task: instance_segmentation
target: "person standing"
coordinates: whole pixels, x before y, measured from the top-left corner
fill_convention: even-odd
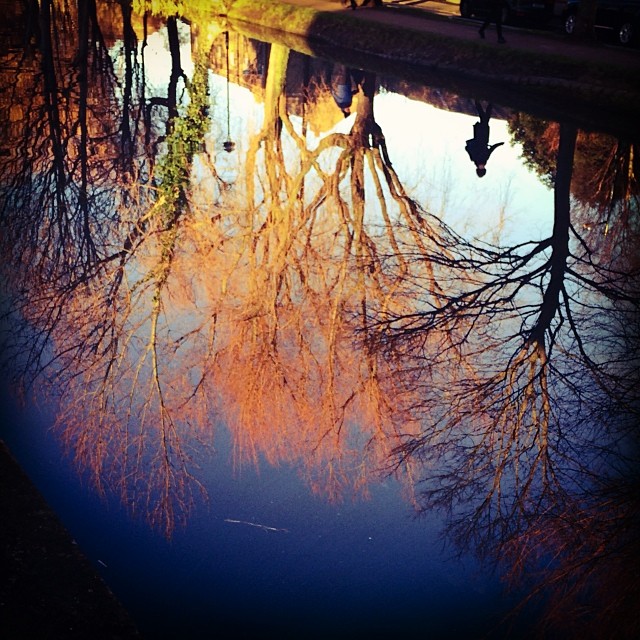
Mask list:
[[[490,0],[489,5],[489,11],[485,20],[479,30],[479,34],[482,39],[485,39],[485,31],[492,21],[495,23],[496,27],[498,43],[502,44],[507,43],[502,32],[502,17],[506,0]]]

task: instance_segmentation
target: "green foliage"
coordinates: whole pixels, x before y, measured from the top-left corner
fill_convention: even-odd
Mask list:
[[[548,134],[550,123],[528,114],[517,112],[509,120],[509,131],[514,141],[522,145],[524,162],[526,166],[533,170],[547,186],[553,188],[555,178],[556,166],[557,144],[552,144]],[[557,134],[553,138],[557,143]]]
[[[615,163],[612,163],[618,143],[615,138],[602,134],[596,134],[582,133],[578,140],[574,165],[574,196],[582,203],[597,208],[608,208],[611,204],[610,197],[616,191],[612,188],[616,181]]]
[[[133,0],[132,7],[134,12],[141,15],[145,13],[149,13],[153,15],[162,16],[166,16],[181,15],[184,10],[184,3],[180,0]]]
[[[145,0],[133,0],[132,5],[133,11],[139,15],[146,13],[159,17],[178,16],[185,17],[193,19],[195,15],[203,16],[226,12],[234,2],[234,0],[187,0]]]
[[[167,147],[167,153],[162,159],[158,167],[160,178],[159,196],[164,197],[165,205],[165,220],[173,219],[183,197],[184,191],[188,183],[193,156],[199,150],[208,127],[209,120],[208,113],[208,69],[202,61],[196,62],[192,79],[187,84],[189,100],[184,113],[173,121],[171,132],[166,141]]]

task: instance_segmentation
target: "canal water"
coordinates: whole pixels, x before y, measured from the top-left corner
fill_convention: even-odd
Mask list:
[[[101,5],[89,17],[70,14],[53,2],[29,55],[15,42],[3,54],[3,118],[9,124],[2,136],[3,296],[2,343],[5,374],[3,438],[148,638],[270,637],[437,638],[519,637],[541,620],[576,630],[603,623],[599,595],[616,575],[622,590],[630,560],[627,520],[634,508],[637,396],[638,219],[637,146],[608,123],[590,129],[515,109],[507,99],[375,72],[348,61],[311,58],[284,46],[246,38],[214,20],[132,16]],[[544,595],[511,620],[512,608],[538,587]],[[19,406],[14,389],[25,389],[26,406]],[[619,624],[634,616],[620,605]]]

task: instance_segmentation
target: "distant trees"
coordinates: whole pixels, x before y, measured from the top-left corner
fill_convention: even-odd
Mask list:
[[[574,206],[574,223],[591,243],[595,243],[599,251],[610,252],[617,241],[627,242],[635,236],[635,220],[640,194],[640,186],[638,182],[638,161],[637,145],[607,135],[578,132],[571,189],[571,195]],[[556,171],[556,157],[559,139],[559,127],[557,123],[545,122],[516,112],[510,120],[510,129],[515,140],[522,144],[524,157],[533,170],[547,183],[553,187]]]

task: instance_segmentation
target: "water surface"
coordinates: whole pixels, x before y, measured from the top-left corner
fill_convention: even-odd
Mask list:
[[[213,21],[135,16],[98,4],[98,13],[79,16],[49,3],[28,53],[16,43],[3,54],[3,111],[9,125],[2,139],[3,350],[8,381],[27,385],[28,409],[9,408],[3,437],[149,638],[278,635],[282,637],[519,637],[540,615],[537,603],[513,629],[499,623],[519,598],[542,584],[549,599],[544,619],[575,632],[604,623],[602,593],[617,603],[620,628],[634,621],[608,581],[624,588],[631,556],[626,520],[633,511],[637,361],[637,157],[635,141],[565,121],[557,123],[470,89],[468,94],[383,75],[343,60],[311,59],[283,45],[250,40]]]

